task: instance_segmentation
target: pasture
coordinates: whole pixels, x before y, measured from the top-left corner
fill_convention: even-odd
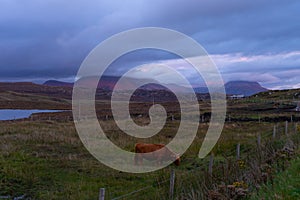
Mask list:
[[[117,171],[103,165],[90,155],[81,142],[77,134],[73,123],[70,118],[51,120],[47,117],[36,118],[35,120],[24,120],[0,122],[0,196],[8,195],[12,197],[25,195],[34,199],[97,199],[99,194],[99,188],[106,188],[106,194],[105,199],[112,199],[136,191],[138,192],[120,199],[169,199],[169,180],[170,172],[173,168],[176,174],[175,187],[175,199],[189,199],[210,198],[213,193],[224,195],[219,188],[233,185],[237,188],[244,188],[247,192],[244,198],[257,191],[259,185],[264,184],[265,180],[258,180],[256,176],[260,176],[267,169],[261,169],[261,165],[268,164],[273,172],[267,175],[267,181],[279,171],[284,170],[288,165],[290,159],[299,156],[298,150],[296,155],[286,155],[290,158],[277,160],[274,158],[271,163],[267,163],[266,158],[281,151],[288,140],[293,139],[295,148],[299,146],[299,128],[296,124],[298,113],[277,109],[251,109],[256,107],[269,108],[270,101],[251,101],[251,99],[235,100],[229,102],[228,116],[221,137],[213,151],[214,157],[212,177],[208,172],[210,156],[200,160],[197,155],[208,126],[208,120],[203,120],[199,126],[197,136],[191,146],[181,158],[181,166],[171,165],[161,170],[145,174],[131,174]],[[138,139],[130,137],[118,129],[111,116],[102,118],[99,122],[110,140],[123,149],[133,152],[135,143],[142,142],[167,144],[175,135],[179,124],[179,114],[173,111],[174,119],[169,118],[163,130],[157,135],[148,139]],[[150,120],[144,115],[146,111],[145,106],[134,106],[136,114],[132,116],[137,124],[147,124]],[[295,121],[289,123],[288,130],[289,135],[285,135],[285,120],[279,121],[276,116],[281,116],[289,120],[292,114]],[[200,102],[201,113],[209,112],[209,102]],[[240,164],[236,159],[236,147],[240,142]],[[276,139],[272,139],[274,125],[278,125]],[[257,139],[259,134],[261,138],[261,148],[258,152]],[[282,106],[289,105],[286,101]],[[143,116],[137,116],[139,111]],[[105,112],[101,114],[110,115]]]

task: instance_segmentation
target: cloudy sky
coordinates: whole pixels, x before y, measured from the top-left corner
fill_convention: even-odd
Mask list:
[[[40,82],[50,79],[69,81],[73,80],[83,60],[94,47],[112,35],[129,29],[150,26],[170,28],[188,35],[200,43],[206,50],[217,65],[225,81],[236,80],[247,80],[260,82],[263,86],[274,89],[300,87],[300,0],[268,0],[264,1],[258,0],[134,0],[127,1],[121,0],[75,0],[71,1],[53,0],[0,0],[0,81],[29,81]],[[194,74],[186,70],[181,60],[162,52],[156,51],[142,51],[125,56],[116,61],[109,71],[109,75],[121,75],[133,66],[141,64],[165,63],[179,67],[188,76],[193,84],[198,84]]]

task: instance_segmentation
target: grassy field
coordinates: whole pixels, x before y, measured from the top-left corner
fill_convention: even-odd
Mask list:
[[[254,194],[254,199],[269,194],[275,189],[284,199],[284,192],[294,191],[296,196],[298,191],[288,187],[285,191],[281,184],[287,184],[297,188],[298,180],[285,180],[285,176],[297,176],[299,163],[299,159],[292,161],[299,153],[288,155],[284,158],[274,158],[271,163],[267,163],[267,158],[279,154],[288,140],[293,139],[296,148],[299,143],[299,128],[295,128],[295,124],[290,125],[288,131],[292,136],[287,137],[284,133],[284,122],[278,122],[276,140],[272,138],[272,132],[275,122],[261,120],[259,123],[258,115],[272,117],[279,115],[289,118],[292,112],[281,110],[256,110],[248,109],[241,112],[242,108],[263,107],[269,107],[269,101],[259,103],[247,99],[230,101],[228,113],[234,118],[239,118],[243,116],[251,117],[256,120],[242,121],[227,120],[221,136],[213,151],[214,157],[213,177],[209,176],[207,172],[209,155],[204,160],[196,157],[208,127],[207,121],[200,123],[196,139],[187,151],[182,157],[182,164],[178,167],[173,165],[155,172],[144,174],[133,174],[125,173],[108,168],[92,157],[82,144],[76,132],[73,121],[61,120],[12,121],[0,122],[0,195],[8,195],[12,197],[24,195],[33,199],[98,199],[99,188],[106,188],[106,198],[111,199],[147,187],[146,189],[121,199],[167,199],[169,194],[169,175],[172,168],[176,171],[175,199],[201,199],[210,198],[214,195],[219,195],[224,199],[229,198],[229,194],[222,193],[220,188],[233,185],[238,189],[245,189],[248,193],[243,197],[247,198]],[[168,143],[176,133],[179,121],[175,112],[175,121],[169,120],[164,128],[158,135],[147,140],[136,139],[128,136],[118,129],[111,118],[100,122],[108,137],[116,144],[125,150],[132,151],[136,142]],[[263,186],[259,191],[260,185],[264,185],[266,181],[260,178],[265,169],[263,167],[266,163],[273,171],[268,175],[267,180],[276,175],[273,188],[269,185]],[[236,144],[241,143],[241,160],[236,160]],[[135,121],[139,124],[146,124],[148,120],[146,117],[136,117]],[[257,135],[261,135],[262,144],[261,151],[257,150]],[[204,112],[209,112],[208,102],[201,102]],[[288,171],[283,170],[290,165]],[[292,113],[295,117],[298,113]],[[280,179],[286,181],[281,183]]]
[[[192,185],[189,179],[189,183],[182,181],[188,177],[192,178],[195,173],[200,173],[207,170],[208,158],[201,160],[196,158],[201,142],[201,135],[206,132],[207,124],[203,123],[199,129],[198,137],[182,158],[182,165],[179,167],[172,166],[156,172],[138,175],[119,172],[111,169],[101,164],[88,153],[83,146],[75,130],[72,122],[36,121],[27,121],[23,122],[1,122],[0,135],[1,139],[0,144],[1,149],[0,162],[0,174],[1,180],[0,187],[1,195],[7,195],[16,196],[24,194],[39,199],[96,199],[97,197],[99,188],[104,187],[107,189],[107,198],[112,198],[150,185],[152,187],[146,191],[136,195],[141,199],[158,198],[160,193],[167,195],[168,189],[168,182],[158,186],[155,184],[162,181],[168,180],[170,168],[176,169],[177,180],[177,184],[181,184],[186,183],[186,186]],[[265,123],[258,124],[254,122],[246,123],[230,123],[226,124],[220,139],[214,150],[216,157],[215,162],[224,162],[223,155],[225,152],[228,157],[234,158],[234,154],[237,142],[239,141],[248,145],[254,145],[247,141],[255,141],[255,137],[257,132],[265,134],[271,131],[273,124]],[[122,147],[127,150],[132,151],[135,141],[128,138],[126,139],[123,134],[114,129],[114,125],[109,125],[110,122],[106,122],[105,128],[113,141]],[[169,126],[165,132],[165,136],[162,135],[151,140],[151,142],[167,143],[169,139],[168,132],[172,132],[172,126]]]
[[[250,198],[254,200],[257,199],[280,199],[289,200],[300,199],[300,160],[299,151],[296,160],[291,161],[290,165],[286,171],[277,174],[274,179],[273,184],[269,182],[265,185],[264,184],[258,193],[259,194],[255,194]]]

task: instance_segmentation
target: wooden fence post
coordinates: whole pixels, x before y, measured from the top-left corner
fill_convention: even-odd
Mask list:
[[[105,200],[105,188],[100,188],[99,196],[99,200]]]
[[[175,178],[175,171],[173,168],[170,173],[170,191],[169,196],[170,194],[170,199],[172,200],[174,196],[174,192]]]
[[[288,121],[286,121],[285,124],[285,133],[287,136],[288,132]]]
[[[257,136],[257,148],[258,154],[257,154],[259,157],[259,164],[261,162],[262,156],[261,140],[261,134],[260,132]]]
[[[261,145],[261,134],[258,134],[257,141],[258,146],[260,149]]]
[[[208,171],[211,176],[212,176],[213,170],[213,163],[214,157],[213,152],[210,156],[209,167]]]
[[[240,143],[238,143],[237,146],[237,152],[236,152],[237,154],[236,157],[238,161],[240,158]]]
[[[273,130],[273,139],[275,139],[276,135],[276,125],[274,125]]]

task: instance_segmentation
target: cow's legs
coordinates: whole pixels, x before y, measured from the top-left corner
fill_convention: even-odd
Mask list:
[[[135,163],[135,165],[142,165],[143,163],[143,159],[141,155],[137,154],[136,154],[134,159]]]
[[[139,164],[138,161],[139,163],[138,159],[139,161],[138,154],[135,154],[134,161],[135,165],[137,165]]]

